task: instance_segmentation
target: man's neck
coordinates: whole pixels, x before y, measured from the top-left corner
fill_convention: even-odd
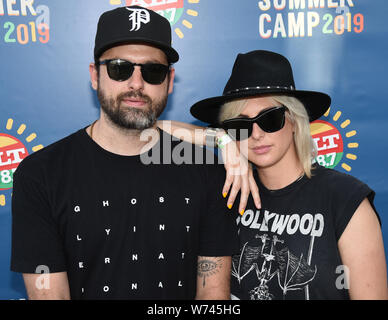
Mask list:
[[[101,117],[93,125],[87,128],[87,132],[96,143],[106,150],[112,153],[125,156],[132,156],[139,155],[148,151],[154,146],[159,139],[159,132],[156,125],[146,131],[121,128],[111,122],[103,117]]]
[[[294,147],[292,147],[285,155],[282,159],[275,164],[269,167],[263,168],[258,168],[258,173],[260,180],[267,189],[272,190],[278,190],[284,188],[297,180],[303,176],[304,172],[303,167],[299,160]]]

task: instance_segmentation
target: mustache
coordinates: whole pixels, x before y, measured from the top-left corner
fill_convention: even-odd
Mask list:
[[[148,96],[144,94],[139,90],[135,91],[132,91],[123,93],[118,95],[117,97],[117,101],[121,102],[123,100],[129,98],[139,98],[143,100],[148,103],[152,103],[152,99]]]

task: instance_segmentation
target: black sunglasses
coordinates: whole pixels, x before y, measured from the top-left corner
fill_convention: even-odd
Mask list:
[[[264,131],[270,133],[275,132],[280,130],[284,127],[285,121],[285,116],[286,106],[276,106],[265,110],[259,113],[256,117],[252,118],[236,118],[230,119],[223,121],[222,126],[223,129],[226,130],[231,137],[238,141],[246,139],[250,137],[252,133],[253,129],[253,124],[255,123]]]
[[[109,59],[107,60],[99,61],[99,65],[106,65],[108,74],[110,78],[116,81],[126,81],[132,76],[135,66],[140,66],[143,79],[148,83],[153,85],[160,84],[165,80],[166,76],[169,71],[169,66],[167,65],[156,63],[149,63],[143,64],[133,63],[129,61],[121,59]]]

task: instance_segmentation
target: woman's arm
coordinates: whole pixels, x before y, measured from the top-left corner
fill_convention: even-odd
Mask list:
[[[205,132],[203,131],[207,128],[187,123],[169,120],[157,120],[157,126],[169,134],[186,142],[202,146],[206,145],[205,136]]]
[[[260,208],[261,205],[259,193],[257,185],[253,177],[252,169],[247,160],[244,156],[240,154],[237,144],[233,140],[225,145],[221,150],[223,160],[226,171],[226,178],[222,193],[225,199],[229,192],[229,197],[226,205],[231,209],[239,191],[241,191],[239,209],[239,213],[241,214],[245,211],[250,191],[254,200],[256,207]],[[206,128],[182,122],[166,120],[156,122],[158,127],[177,138],[181,139],[186,142],[202,146],[206,146]],[[217,137],[221,138],[227,134],[222,130],[217,133]]]
[[[340,253],[343,263],[348,268],[349,290],[350,298],[355,300],[374,299],[388,299],[387,275],[387,270],[384,249],[382,234],[377,217],[368,199],[364,199],[355,212],[338,242]]]

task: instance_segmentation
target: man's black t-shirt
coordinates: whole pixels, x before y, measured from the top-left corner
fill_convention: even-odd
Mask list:
[[[26,158],[15,171],[12,207],[13,218],[11,270],[24,273],[47,272],[67,272],[72,299],[194,299],[196,290],[197,256],[229,256],[238,252],[237,228],[221,194],[225,176],[224,166],[217,164],[189,164],[197,160],[215,159],[213,153],[173,138],[162,130],[159,140],[151,150],[138,156],[122,156],[108,152],[95,143],[83,129]],[[179,159],[186,162],[179,165]]]
[[[254,174],[259,187],[262,204],[261,210],[256,210],[252,199],[250,198],[246,211],[242,217],[237,219],[240,238],[240,254],[233,257],[231,290],[233,299],[255,300],[296,299],[348,299],[347,269],[342,263],[337,243],[351,218],[362,201],[367,197],[373,206],[374,192],[366,185],[352,176],[318,166],[316,166],[311,179],[305,177],[280,190],[268,190]]]

